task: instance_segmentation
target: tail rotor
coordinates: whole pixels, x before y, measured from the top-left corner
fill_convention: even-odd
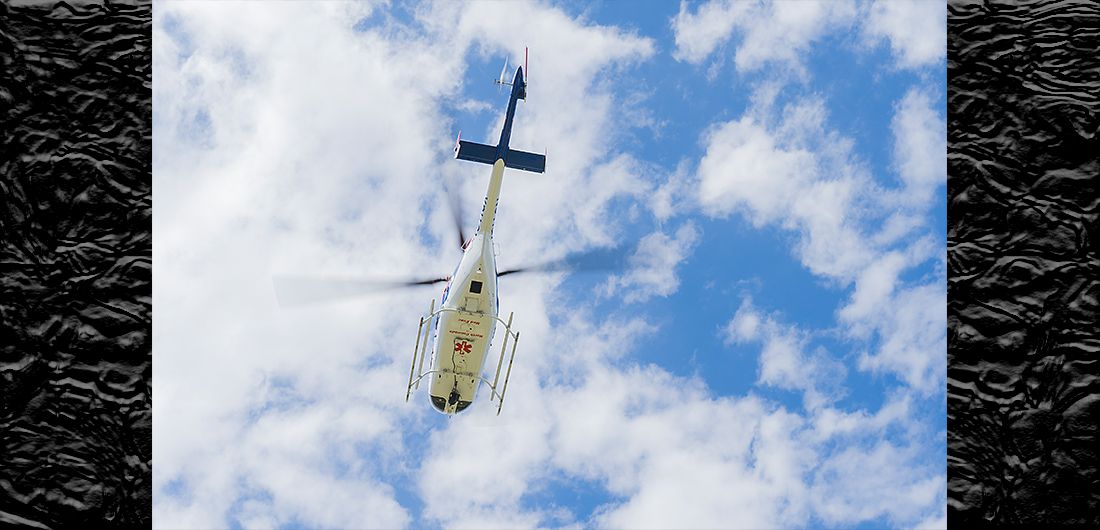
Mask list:
[[[506,80],[505,75],[507,68],[508,63],[507,56],[502,69],[499,78],[493,82],[498,85],[498,95],[504,85],[511,85],[511,83]]]

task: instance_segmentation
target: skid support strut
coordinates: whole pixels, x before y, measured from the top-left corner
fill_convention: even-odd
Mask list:
[[[431,305],[429,318],[421,317],[418,329],[417,339],[413,357],[409,383],[407,390],[406,401],[408,401],[411,392],[414,388],[414,382],[413,378],[416,373],[417,358],[418,352],[420,357],[420,376],[416,377],[415,384],[418,390],[419,381],[423,374],[424,352],[429,341],[428,337],[431,329],[431,318],[435,313],[434,309],[435,301],[433,297]],[[428,323],[426,333],[424,324]],[[423,337],[423,348],[421,345],[421,337]]]

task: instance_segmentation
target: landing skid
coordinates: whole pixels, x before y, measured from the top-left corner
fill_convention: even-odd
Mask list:
[[[489,386],[491,392],[490,403],[494,398],[498,399],[498,416],[502,407],[516,348],[520,333],[512,331],[510,327],[514,313],[510,313],[507,323],[495,315],[475,313],[453,308],[442,308],[435,310],[435,300],[433,299],[430,310],[430,314],[426,317],[421,317],[411,366],[409,383],[407,389],[406,401],[408,401],[412,391],[418,389],[420,380],[429,374],[456,375],[438,370],[423,371],[423,366],[431,328],[431,323],[435,317],[445,312],[451,312],[490,317],[504,325],[505,332],[502,346],[494,379],[492,383],[478,375],[472,374],[460,374],[465,377],[473,377]],[[512,349],[505,378],[502,382],[500,392],[496,392],[503,363],[503,358],[507,348],[509,337],[513,339]],[[419,353],[419,369],[417,361]]]

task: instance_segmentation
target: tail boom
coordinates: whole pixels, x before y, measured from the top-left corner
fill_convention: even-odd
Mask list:
[[[504,161],[498,159],[494,164],[488,190],[483,208],[482,217],[478,228],[478,232],[492,234],[496,210],[499,198],[502,182],[503,171],[505,167]]]

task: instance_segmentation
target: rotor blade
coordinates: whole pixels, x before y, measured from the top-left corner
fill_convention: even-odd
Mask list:
[[[277,299],[280,306],[285,307],[349,299],[369,295],[374,293],[421,285],[428,285],[448,281],[446,277],[427,280],[400,281],[373,280],[327,277],[301,277],[280,275],[272,277]]]
[[[459,192],[455,190],[454,178],[444,178],[443,190],[447,196],[447,200],[448,204],[451,208],[451,215],[454,219],[454,228],[459,230],[459,250],[466,244],[466,233],[462,228],[462,199],[459,195]]]
[[[524,272],[553,272],[562,271],[581,272],[604,271],[621,271],[632,267],[629,258],[637,252],[638,244],[634,243],[608,249],[599,249],[540,264],[498,272],[497,277]]]
[[[451,184],[453,179],[448,179],[448,183],[444,186],[459,238],[459,248],[462,249],[466,242],[466,237],[463,229],[462,216],[461,199],[459,195],[454,189]]]
[[[506,82],[505,73],[507,66],[508,59],[507,56],[499,78],[498,89],[498,94]]]

